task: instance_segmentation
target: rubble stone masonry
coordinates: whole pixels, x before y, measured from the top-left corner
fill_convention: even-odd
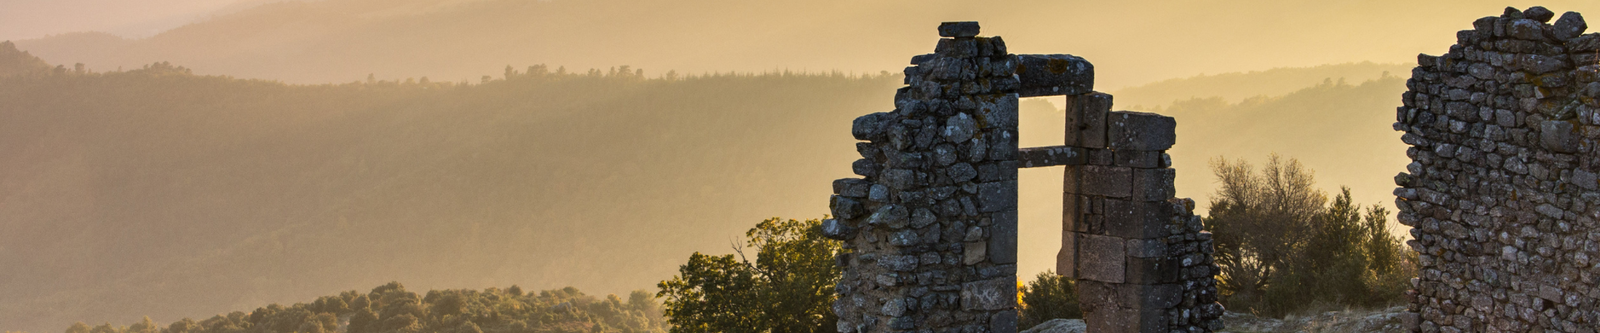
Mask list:
[[[1600,323],[1600,188],[1596,174],[1600,169],[1600,152],[1596,152],[1600,126],[1600,34],[1583,34],[1587,27],[1580,13],[1568,12],[1555,19],[1554,12],[1539,6],[1522,11],[1508,7],[1503,15],[1478,18],[1471,29],[1456,33],[1457,43],[1441,56],[1420,55],[1393,127],[1402,134],[1412,161],[1395,179],[1399,222],[1411,227],[1408,245],[1419,254],[1419,277],[1412,280],[1409,313],[1402,317],[1409,330],[1424,332],[1595,332]]]
[[[1173,198],[1173,171],[1165,151],[1174,144],[1175,119],[1150,113],[1110,111],[1112,96],[1092,91],[1093,67],[1085,59],[1068,55],[1010,55],[1001,37],[980,37],[977,22],[948,22],[939,27],[940,38],[934,53],[913,57],[891,112],[871,113],[855,120],[852,131],[862,158],[851,165],[860,178],[837,179],[830,203],[834,218],[824,221],[823,233],[843,241],[847,252],[836,259],[844,269],[833,310],[840,318],[838,332],[917,332],[1012,333],[1017,331],[1017,168],[1065,165],[1063,247],[1057,261],[1060,274],[1077,278],[1090,332],[1207,332],[1221,328],[1221,306],[1217,304],[1210,236],[1192,213],[1193,201]],[[1067,145],[1018,149],[1018,98],[1063,95],[1069,99]]]

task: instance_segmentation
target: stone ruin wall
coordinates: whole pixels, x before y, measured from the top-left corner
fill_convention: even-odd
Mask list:
[[[848,252],[836,260],[844,269],[833,310],[840,317],[838,332],[979,332],[1011,333],[1017,331],[1017,168],[1066,165],[1065,199],[1059,272],[1077,278],[1090,332],[1207,332],[1221,328],[1209,236],[1191,213],[1193,201],[1173,198],[1172,171],[1164,151],[1174,143],[1174,119],[1149,113],[1111,112],[1111,96],[1092,91],[1093,67],[1081,58],[1065,55],[1010,55],[1001,37],[978,37],[977,22],[943,23],[935,53],[913,57],[905,73],[907,86],[897,91],[894,111],[869,114],[855,120],[852,131],[862,158],[851,166],[860,177],[836,180],[830,203],[834,218],[824,221],[823,234],[843,241]],[[1018,98],[1064,94],[1069,100],[1067,146],[1018,149]]]
[[[1457,32],[1458,43],[1442,56],[1420,55],[1394,125],[1403,135],[1412,162],[1395,179],[1399,222],[1412,228],[1408,245],[1419,254],[1419,273],[1406,297],[1412,302],[1403,320],[1408,328],[1422,332],[1595,332],[1600,325],[1600,192],[1596,174],[1600,169],[1600,72],[1600,34],[1583,34],[1587,27],[1580,14],[1569,11],[1549,25],[1555,13],[1539,6],[1522,12],[1509,7],[1503,15],[1476,19],[1471,30]]]

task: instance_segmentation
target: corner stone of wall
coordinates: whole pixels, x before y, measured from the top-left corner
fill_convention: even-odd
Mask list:
[[[1600,325],[1600,200],[1600,154],[1595,151],[1600,138],[1600,34],[1583,34],[1587,27],[1580,13],[1568,12],[1550,24],[1556,14],[1541,6],[1521,11],[1509,7],[1503,15],[1479,18],[1470,29],[1456,33],[1458,43],[1442,56],[1420,55],[1397,112],[1395,129],[1402,132],[1412,162],[1395,179],[1399,223],[1412,227],[1409,246],[1417,252],[1419,273],[1407,295],[1410,310],[1401,318],[1409,330],[1419,332],[1594,332]]]
[[[977,22],[948,22],[939,27],[941,38],[934,53],[913,57],[905,72],[907,86],[896,91],[894,111],[869,114],[855,119],[852,130],[861,157],[851,167],[861,177],[836,180],[830,204],[834,218],[823,221],[823,235],[843,241],[847,252],[836,259],[844,269],[833,310],[839,317],[838,332],[920,332],[1011,333],[1017,331],[1017,168],[1066,164],[1068,176],[1061,273],[1077,278],[1092,332],[1207,332],[1221,328],[1209,236],[1191,212],[1193,201],[1172,198],[1173,172],[1163,151],[1173,144],[1175,121],[1170,117],[1138,112],[1110,112],[1110,95],[1092,92],[1093,66],[1071,55],[1010,55],[1001,37],[978,37]],[[1064,94],[1071,102],[1066,146],[1018,149],[1018,98]],[[1082,221],[1082,230],[1069,229],[1073,221]]]

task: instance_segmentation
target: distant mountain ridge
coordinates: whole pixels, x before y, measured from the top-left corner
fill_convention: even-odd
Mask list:
[[[1219,97],[1230,103],[1236,103],[1250,97],[1267,96],[1281,96],[1305,88],[1328,82],[1343,81],[1353,83],[1358,83],[1382,78],[1386,76],[1405,77],[1415,65],[1405,64],[1384,64],[1369,62],[1334,64],[1309,67],[1276,68],[1257,71],[1226,73],[1169,79],[1121,89],[1113,91],[1117,105],[1121,108],[1136,109],[1157,109],[1168,106],[1175,102],[1197,98]]]
[[[21,51],[16,48],[14,43],[9,41],[4,41],[0,43],[0,77],[18,75],[48,71],[50,67],[48,63],[26,51]]]

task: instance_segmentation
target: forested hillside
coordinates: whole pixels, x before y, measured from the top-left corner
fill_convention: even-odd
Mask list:
[[[586,332],[631,333],[664,332],[668,328],[662,316],[661,306],[650,292],[634,290],[626,301],[613,294],[602,299],[585,294],[573,287],[526,293],[519,285],[507,288],[435,290],[420,294],[408,290],[397,281],[373,288],[368,294],[353,290],[317,298],[313,301],[289,305],[271,304],[248,312],[236,311],[200,319],[186,318],[168,323],[155,322],[148,317],[127,325],[76,323],[66,329],[66,333],[367,333],[400,332],[497,333],[572,333]]]
[[[540,67],[518,69],[509,77],[469,85],[412,80],[305,86],[189,74],[183,67],[160,63],[124,72],[77,73],[72,71],[0,78],[0,172],[0,260],[0,321],[8,330],[51,331],[72,321],[127,322],[148,314],[159,321],[301,299],[401,278],[423,288],[479,287],[489,285],[572,286],[609,293],[644,288],[671,275],[683,253],[728,251],[728,242],[750,223],[775,215],[818,216],[825,212],[830,179],[847,176],[854,154],[848,126],[856,115],[888,109],[898,77],[813,74],[721,75],[648,80],[629,68],[578,73]]]
[[[857,158],[848,126],[857,115],[888,110],[900,76],[790,73],[650,76],[628,67],[578,71],[540,66],[509,68],[485,80],[439,82],[422,78],[308,86],[192,74],[189,69],[165,62],[114,71],[83,71],[49,65],[21,51],[0,46],[0,70],[18,74],[0,76],[0,194],[0,310],[0,329],[50,332],[75,321],[129,323],[148,315],[158,323],[302,300],[401,279],[420,289],[477,288],[515,284],[542,289],[568,285],[607,294],[645,288],[670,276],[687,252],[727,253],[738,232],[770,216],[821,216],[833,179],[850,176],[849,163]],[[1171,151],[1179,171],[1179,193],[1201,201],[1212,191],[1206,160],[1216,156],[1259,158],[1271,150],[1300,159],[1316,171],[1323,186],[1352,185],[1359,203],[1385,201],[1389,178],[1403,166],[1403,150],[1388,125],[1402,79],[1387,78],[1356,85],[1329,82],[1283,96],[1232,103],[1213,98],[1182,102],[1161,111],[1179,118],[1179,144]],[[1059,171],[1025,171],[1022,221],[1025,231],[1021,260],[1024,277],[1052,266],[1059,242],[1048,230],[1059,226]],[[1042,145],[1060,141],[1060,104],[1028,99],[1022,105],[1022,144]]]

